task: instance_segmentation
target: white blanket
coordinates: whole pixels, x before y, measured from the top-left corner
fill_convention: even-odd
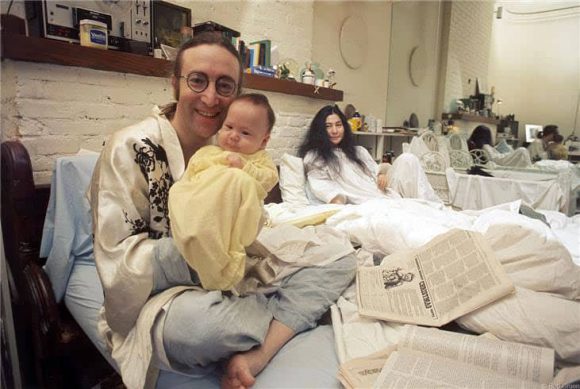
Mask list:
[[[423,245],[436,236],[456,227],[483,233],[519,290],[515,295],[500,300],[472,313],[459,322],[468,329],[478,332],[489,332],[502,339],[530,343],[554,348],[560,360],[576,363],[580,361],[580,297],[580,267],[573,263],[580,263],[578,254],[580,243],[580,219],[568,218],[558,213],[548,213],[548,219],[553,225],[552,229],[541,221],[518,214],[519,201],[479,211],[459,212],[429,202],[409,199],[371,200],[359,205],[347,205],[327,220],[328,224],[348,233],[352,242],[359,243],[366,251],[387,255],[398,251]],[[343,338],[337,341],[339,356],[347,360],[355,356],[375,351],[377,347],[396,342],[397,328],[389,323],[376,324],[360,318],[348,301],[341,300],[333,315],[340,318],[342,325],[337,334]],[[361,332],[364,328],[365,335],[361,338]]]

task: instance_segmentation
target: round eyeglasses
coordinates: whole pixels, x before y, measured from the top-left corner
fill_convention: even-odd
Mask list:
[[[180,78],[184,78],[189,88],[196,93],[200,93],[207,89],[209,82],[208,76],[204,73],[198,72],[193,72],[185,76],[180,76]],[[226,76],[222,76],[215,81],[215,86],[216,92],[220,95],[224,97],[228,97],[232,95],[236,92],[237,86],[236,82],[230,77]]]

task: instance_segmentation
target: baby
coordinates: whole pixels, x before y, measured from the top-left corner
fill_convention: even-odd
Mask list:
[[[259,94],[245,94],[236,98],[230,105],[224,122],[217,134],[217,145],[206,146],[197,151],[191,159],[181,180],[172,186],[169,193],[169,211],[172,234],[177,247],[192,269],[196,271],[205,290],[234,290],[235,285],[243,279],[245,273],[246,257],[245,247],[249,246],[256,238],[262,225],[263,202],[268,192],[276,185],[278,178],[276,166],[265,150],[275,121],[275,115],[266,96]]]

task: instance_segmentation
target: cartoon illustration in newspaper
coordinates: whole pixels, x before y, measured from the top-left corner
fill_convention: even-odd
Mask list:
[[[388,289],[403,285],[405,281],[406,282],[411,282],[414,278],[414,273],[410,272],[403,273],[401,268],[394,269],[383,269],[382,274],[384,286],[385,289]]]

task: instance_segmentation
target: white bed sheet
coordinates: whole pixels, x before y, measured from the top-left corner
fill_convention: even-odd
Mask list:
[[[364,249],[385,255],[421,245],[454,227],[480,232],[484,235],[516,286],[529,291],[527,300],[518,303],[520,307],[534,307],[533,322],[523,313],[525,309],[513,312],[513,319],[509,315],[494,319],[497,312],[504,312],[509,301],[500,300],[469,315],[470,320],[458,320],[469,330],[480,332],[489,332],[505,340],[517,341],[554,348],[559,358],[567,362],[579,362],[580,354],[577,345],[580,341],[580,300],[580,272],[578,252],[567,247],[579,247],[578,219],[553,212],[547,218],[556,225],[552,229],[541,221],[518,214],[520,202],[509,203],[479,211],[459,212],[439,207],[433,204],[406,199],[392,200],[384,201],[378,200],[355,206],[348,206],[327,220],[327,223],[350,234],[351,239],[361,244]],[[337,344],[348,348],[344,355],[358,355],[362,350],[373,351],[374,342],[385,345],[397,338],[385,338],[385,331],[392,332],[397,329],[373,325],[356,318],[342,328],[364,325],[372,329],[372,339],[364,338],[364,344],[352,347],[353,334],[342,334],[350,339],[337,340]],[[540,300],[568,307],[557,315],[548,307],[542,310]],[[354,341],[360,337],[355,334]]]
[[[540,180],[495,177],[487,177],[457,173],[452,169],[447,169],[446,173],[453,207],[465,210],[478,210],[511,201],[521,200],[526,204],[536,209],[566,211],[568,195],[563,189],[557,177],[550,179],[541,174]]]
[[[332,205],[332,209],[340,209],[337,213],[327,219],[325,223],[348,233],[352,242],[360,245],[370,252],[387,255],[397,251],[417,247],[426,243],[438,235],[446,232],[453,228],[458,228],[481,232],[485,232],[491,225],[510,224],[517,226],[523,225],[528,229],[539,232],[548,239],[556,240],[564,245],[570,253],[574,262],[580,266],[580,215],[569,217],[558,211],[540,211],[546,216],[551,228],[539,221],[519,214],[519,210],[522,203],[520,200],[499,204],[488,208],[478,210],[456,211],[449,207],[423,200],[413,199],[374,199],[359,205]],[[302,207],[283,203],[265,205],[273,224],[282,224],[307,215],[311,216],[325,212],[329,209],[327,205],[313,205]]]

